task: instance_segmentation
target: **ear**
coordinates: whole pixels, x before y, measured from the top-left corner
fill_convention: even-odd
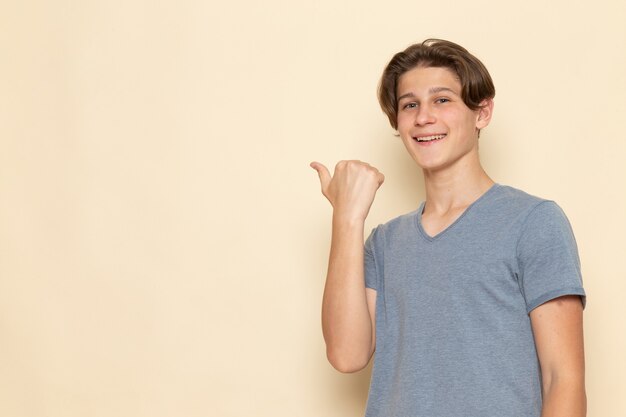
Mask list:
[[[480,129],[484,128],[489,124],[492,117],[494,107],[494,103],[493,99],[487,99],[482,101],[479,109],[477,115],[476,128],[480,130]]]

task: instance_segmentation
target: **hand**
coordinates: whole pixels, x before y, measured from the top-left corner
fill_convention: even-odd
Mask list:
[[[364,162],[352,160],[350,161],[340,161],[335,167],[334,174],[331,178],[329,171],[323,164],[316,162],[311,162],[311,167],[317,171],[319,176],[323,195],[327,198],[333,207],[335,216],[348,220],[365,220],[378,189],[384,181],[384,175],[375,168]]]

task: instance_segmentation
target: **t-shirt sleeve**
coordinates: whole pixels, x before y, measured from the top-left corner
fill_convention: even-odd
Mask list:
[[[576,242],[569,222],[565,215],[558,205],[551,201],[544,201],[533,208],[525,221],[517,248],[520,286],[525,299],[528,313],[540,305],[555,298],[566,295],[580,295],[584,308],[586,301],[586,295],[583,288],[579,257]]]
[[[375,227],[365,242],[364,249],[364,266],[365,284],[366,288],[370,288],[379,291],[381,287],[382,266],[379,252],[377,248],[377,239],[379,227]]]

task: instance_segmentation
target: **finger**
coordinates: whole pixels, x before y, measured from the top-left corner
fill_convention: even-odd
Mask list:
[[[331,176],[329,170],[322,164],[318,162],[313,162],[309,165],[316,170],[319,176],[320,181],[322,189],[323,190],[325,190],[331,180]]]

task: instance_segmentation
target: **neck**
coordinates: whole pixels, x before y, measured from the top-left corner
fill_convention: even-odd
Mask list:
[[[470,205],[486,192],[494,183],[494,182],[486,173],[478,161],[474,163],[462,164],[439,171],[432,171],[424,170],[424,174],[426,195],[426,203],[425,212],[441,214],[446,213],[458,209],[462,209]]]

